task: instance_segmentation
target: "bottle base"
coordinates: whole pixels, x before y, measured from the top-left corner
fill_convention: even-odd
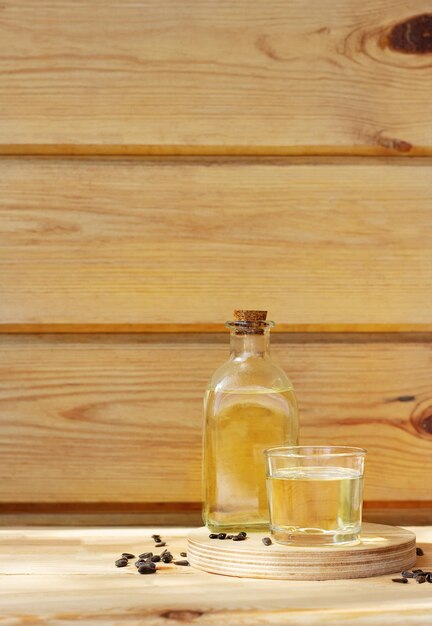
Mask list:
[[[255,523],[217,524],[208,521],[204,524],[208,528],[209,532],[218,533],[224,532],[232,534],[237,533],[242,531],[249,532],[269,532],[269,522]]]

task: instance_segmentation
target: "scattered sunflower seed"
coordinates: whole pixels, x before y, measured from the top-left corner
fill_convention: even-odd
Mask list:
[[[155,547],[157,547],[157,548],[166,546],[166,542],[157,542],[156,544],[155,542]]]
[[[272,541],[270,537],[265,537],[262,539],[262,543],[266,546],[272,545]]]
[[[152,557],[153,556],[153,552],[146,552],[139,555],[139,559],[147,559]]]
[[[156,572],[156,565],[153,563],[149,562],[142,565],[138,568],[138,572],[141,574],[152,574]]]
[[[174,562],[175,565],[184,566],[188,566],[191,564],[186,560],[179,560]]]
[[[396,583],[401,583],[405,584],[408,583],[408,579],[406,578],[393,578],[392,581]]]
[[[419,575],[415,577],[416,582],[420,584],[426,582],[426,576],[422,575]]]
[[[161,557],[158,555],[153,555],[155,556],[151,557],[150,561],[154,563],[159,562],[161,561]]]
[[[116,568],[117,567],[124,567],[128,565],[128,559],[123,557],[115,561]]]
[[[223,540],[226,538],[226,533],[221,532],[221,533],[218,534],[218,539]]]
[[[165,563],[171,563],[173,559],[173,558],[172,554],[168,553],[161,557],[162,562]]]
[[[416,547],[416,555],[419,556],[424,556],[424,552],[421,547]]]
[[[238,533],[238,536],[245,538],[247,537],[247,533],[244,531],[242,531]]]
[[[209,533],[209,538],[212,539],[216,539],[218,538],[218,534],[216,533],[211,533],[210,535]]]
[[[415,574],[413,572],[409,571],[404,571],[401,573],[403,577],[408,578],[415,578]]]
[[[187,557],[187,553],[186,552],[182,552],[181,551],[180,556],[185,557]]]
[[[135,558],[135,555],[130,553],[124,552],[123,554],[122,552],[122,557],[123,557],[127,559],[131,559]]]
[[[235,541],[244,541],[246,537],[239,535],[235,535],[237,536],[234,536],[232,540]]]

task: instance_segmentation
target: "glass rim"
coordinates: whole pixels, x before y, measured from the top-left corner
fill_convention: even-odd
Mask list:
[[[309,446],[305,445],[303,446],[281,446],[265,449],[263,453],[266,457],[276,457],[297,458],[320,457],[334,457],[336,458],[352,456],[366,456],[367,450],[363,448],[350,446],[324,445]]]

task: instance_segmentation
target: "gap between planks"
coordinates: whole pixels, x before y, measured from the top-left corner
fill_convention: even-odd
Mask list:
[[[307,156],[339,156],[343,157],[356,156],[422,157],[432,156],[432,146],[411,146],[410,151],[401,151],[395,148],[382,146],[378,144],[372,145],[356,145],[338,146],[316,145],[292,146],[274,146],[254,145],[246,146],[224,145],[160,145],[130,144],[126,145],[118,144],[10,144],[0,145],[0,156],[157,156],[170,157],[175,156],[187,156],[204,157],[209,156],[264,157]]]
[[[202,508],[202,503],[198,501],[182,502],[167,501],[157,502],[44,502],[4,502],[0,503],[0,514],[9,513],[79,513],[109,513],[113,512],[148,513],[199,512]],[[392,500],[386,501],[366,500],[363,505],[364,510],[399,509],[415,510],[422,509],[432,509],[432,500],[422,500],[404,501]]]
[[[209,333],[229,333],[222,323],[206,323],[202,324],[194,323],[187,324],[163,323],[96,323],[92,324],[84,323],[11,323],[0,323],[0,334],[76,334],[99,333],[103,334],[164,333],[194,333],[198,334]],[[272,332],[277,334],[284,333],[312,333],[320,333],[375,334],[428,333],[432,332],[432,323],[418,324],[327,324],[289,324],[279,323]]]
[[[54,526],[73,527],[79,525],[89,527],[99,526],[108,527],[134,526],[143,527],[151,526],[164,527],[172,526],[189,527],[198,527],[202,525],[201,506],[200,502],[174,503],[167,502],[155,504],[151,503],[76,503],[1,503],[0,508],[0,527],[17,526],[23,527]],[[397,501],[393,502],[365,501],[364,506],[363,521],[368,522],[381,523],[393,525],[428,525],[432,523],[432,501]]]

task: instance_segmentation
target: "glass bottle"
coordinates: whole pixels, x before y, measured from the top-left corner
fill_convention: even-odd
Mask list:
[[[279,445],[298,445],[298,414],[296,398],[291,382],[281,368],[272,361],[269,351],[270,330],[275,324],[266,320],[266,311],[234,311],[235,321],[225,323],[231,333],[231,353],[229,359],[215,371],[207,388],[204,404],[203,468],[204,494],[203,521],[211,530],[216,531],[266,529],[269,522],[263,449]]]

